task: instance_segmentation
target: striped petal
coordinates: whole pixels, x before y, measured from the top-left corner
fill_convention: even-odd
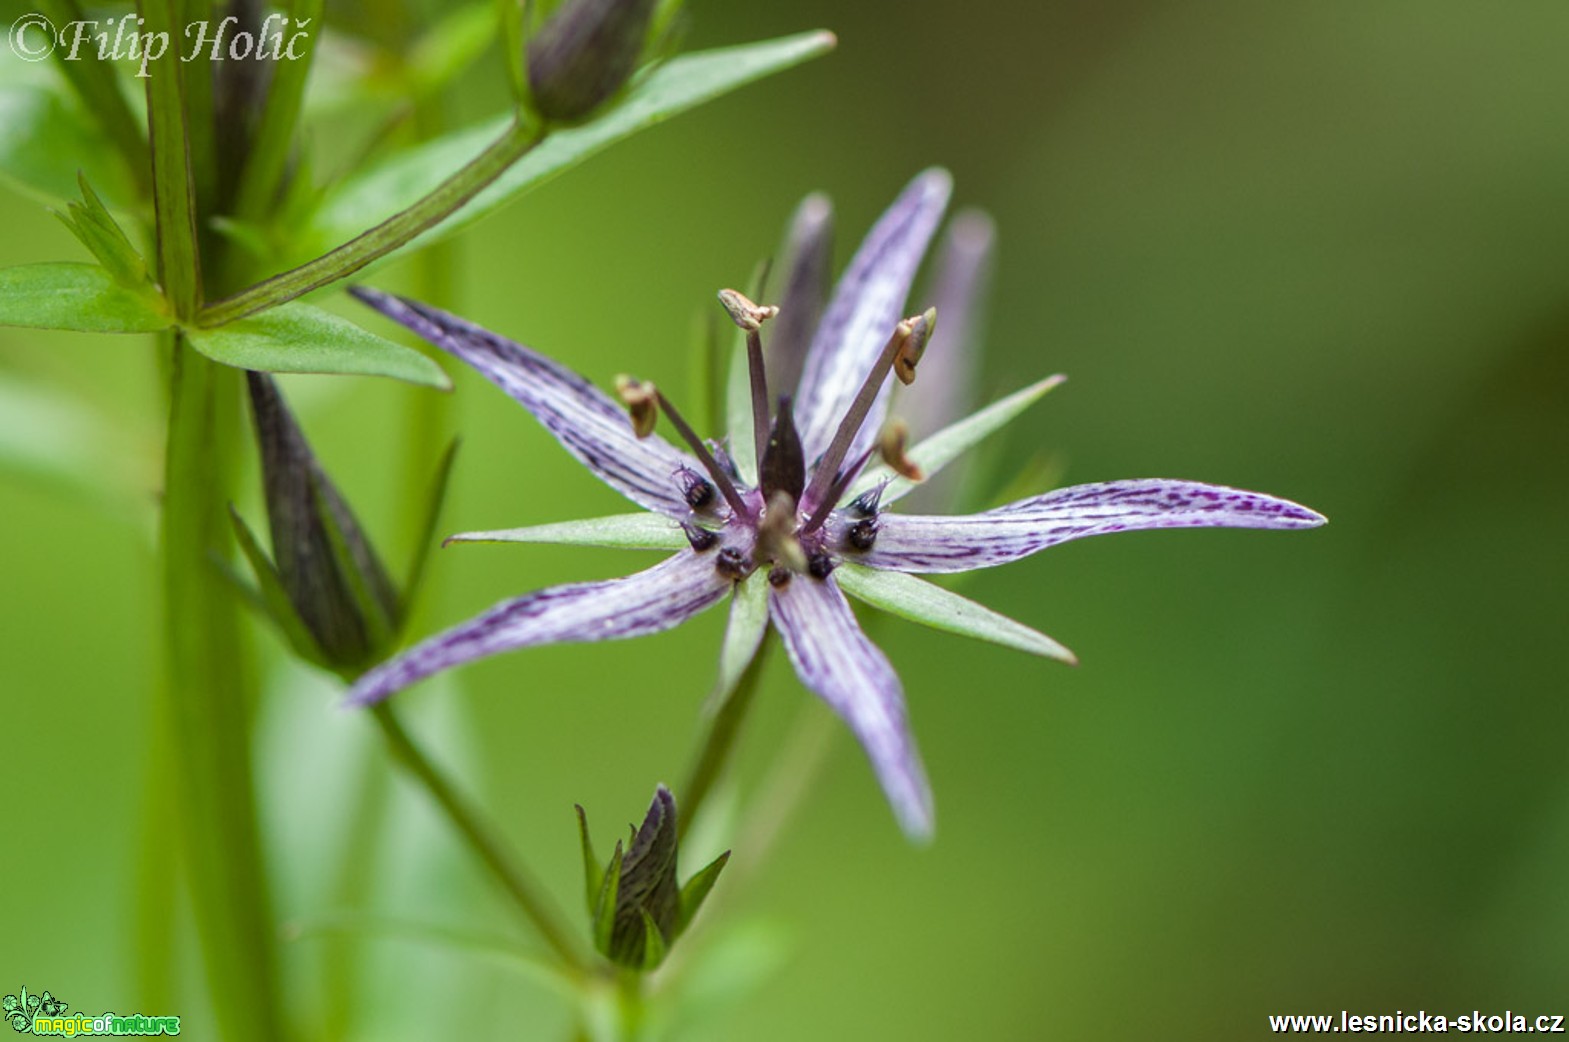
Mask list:
[[[351,289],[354,296],[423,338],[464,361],[523,405],[581,462],[613,488],[637,504],[678,519],[685,517],[689,509],[674,475],[682,469],[698,470],[697,462],[656,435],[638,439],[623,408],[581,376],[545,356],[439,309],[364,287]]]
[[[345,702],[356,707],[374,703],[430,675],[505,651],[550,644],[592,642],[642,636],[673,628],[719,601],[733,585],[715,570],[712,556],[685,550],[648,569],[623,578],[556,586],[505,602],[418,645],[364,675],[349,692]]]
[[[1296,503],[1258,493],[1193,482],[1159,479],[1146,479],[1082,485],[1061,489],[979,514],[949,517],[888,514],[879,517],[875,543],[870,551],[852,558],[858,564],[906,572],[960,572],[1008,563],[1069,540],[1108,533],[1161,528],[1210,527],[1281,529],[1313,528],[1326,522],[1324,517]]]
[[[797,575],[786,586],[770,588],[770,614],[781,635],[789,657],[803,684],[819,696],[847,723],[863,747],[903,829],[914,839],[930,838],[933,828],[933,807],[930,789],[907,720],[901,685],[886,657],[864,634],[832,577],[822,580]]]
[[[797,421],[808,462],[823,453],[899,319],[918,267],[945,208],[951,191],[951,179],[946,172],[935,168],[918,175],[871,230],[842,277],[809,349],[796,400]],[[889,387],[886,380],[847,457],[852,459],[871,444],[886,414]]]

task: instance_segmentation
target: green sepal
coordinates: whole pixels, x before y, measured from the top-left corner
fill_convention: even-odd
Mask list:
[[[107,209],[84,175],[80,173],[77,178],[82,200],[69,202],[66,211],[51,211],[119,283],[134,290],[144,291],[151,287],[151,280],[145,260]]]
[[[693,875],[681,889],[680,900],[681,909],[676,931],[677,938],[684,934],[708,897],[720,874],[728,862],[732,852],[725,851],[697,873]]]
[[[923,440],[908,451],[907,458],[923,470],[928,479],[961,454],[1009,422],[1052,389],[1065,381],[1065,376],[1054,375],[1002,398]],[[899,476],[886,465],[880,464],[865,471],[846,493],[841,502],[847,502],[885,481],[889,483],[882,496],[882,503],[892,502],[915,488],[919,484]]]
[[[623,843],[619,839],[603,875],[598,897],[593,910],[593,936],[596,949],[608,957],[610,953],[616,914],[616,908],[624,851]]]
[[[295,609],[272,562],[237,509],[231,503],[229,510],[236,539],[258,582],[261,605],[267,615],[299,657],[330,672],[336,671]]]
[[[459,533],[446,538],[442,544],[473,542],[512,542],[591,546],[636,549],[678,550],[690,546],[686,536],[676,523],[662,515],[644,511],[635,513],[569,521],[512,529]]]
[[[705,714],[716,714],[724,707],[755,657],[767,631],[768,621],[768,587],[765,572],[761,568],[735,586],[731,601],[730,615],[721,647],[716,683],[704,705]]]
[[[220,327],[187,329],[186,338],[198,352],[221,364],[255,371],[383,376],[448,391],[452,383],[438,364],[418,351],[373,334],[346,319],[310,305],[295,301]]]
[[[403,602],[406,611],[411,610],[423,582],[431,550],[435,545],[435,534],[450,485],[450,478],[461,439],[453,438],[438,463],[428,496],[426,510],[404,583]]]
[[[389,650],[398,631],[401,613],[396,603],[388,604],[372,589],[361,560],[350,545],[350,537],[340,523],[338,514],[319,480],[312,483],[316,509],[332,552],[334,565],[347,584],[359,615],[365,627],[370,663],[380,659],[383,652]],[[363,548],[367,556],[374,557],[374,549],[367,544]],[[366,539],[363,533],[355,533],[360,540]]]
[[[663,935],[647,908],[639,908],[644,930],[644,947],[642,961],[643,972],[650,972],[657,968],[665,958],[668,949]]]
[[[967,598],[915,576],[900,572],[841,563],[833,574],[839,586],[847,593],[873,606],[910,620],[942,630],[1074,664],[1078,662],[1073,653],[1052,638]]]
[[[591,917],[596,917],[596,903],[599,898],[604,880],[598,857],[593,848],[586,818],[586,812],[581,805],[574,805],[578,819],[585,880],[585,907]]]
[[[145,333],[163,331],[174,323],[166,302],[149,284],[141,291],[124,285],[101,265],[75,262],[48,262],[0,269],[0,325],[99,333]]]

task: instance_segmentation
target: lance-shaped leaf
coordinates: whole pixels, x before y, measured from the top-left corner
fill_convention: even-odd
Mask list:
[[[432,674],[499,651],[549,644],[623,639],[655,633],[674,627],[719,601],[732,584],[714,569],[712,555],[699,555],[689,548],[646,570],[624,578],[552,587],[503,603],[420,644],[363,676],[348,693],[348,705],[367,705]]]
[[[148,267],[123,230],[107,209],[84,175],[78,177],[81,200],[69,202],[65,211],[54,211],[57,217],[117,281],[136,292],[157,295],[157,290],[151,283]]]
[[[599,898],[604,882],[604,871],[601,867],[590,837],[585,809],[580,805],[574,805],[579,825],[580,841],[585,881],[585,905],[591,917],[595,916]]]
[[[906,573],[868,568],[845,562],[833,573],[841,589],[861,601],[904,618],[942,630],[1074,664],[1078,661],[1073,653],[1052,638],[956,593]]]
[[[343,318],[296,300],[258,315],[214,328],[187,329],[187,339],[198,352],[221,364],[249,370],[282,373],[319,373],[382,376],[447,390],[451,382],[437,364],[419,352],[372,333]]]
[[[680,900],[681,908],[681,915],[677,931],[678,936],[685,933],[705,902],[731,855],[731,851],[725,851],[697,873],[682,887]]]
[[[855,561],[870,567],[930,573],[967,571],[1012,562],[1059,543],[1090,536],[1135,530],[1204,527],[1299,529],[1323,525],[1325,518],[1300,504],[1254,492],[1194,482],[1152,479],[1080,485],[1058,490],[979,514],[948,517],[890,514],[880,517],[875,546]]]
[[[615,925],[624,853],[623,844],[618,840],[609,863],[601,876],[601,885],[592,910],[592,928],[595,948],[602,953],[609,952]]]
[[[832,576],[820,581],[805,577],[796,577],[781,588],[770,588],[770,612],[800,680],[830,706],[846,723],[860,742],[905,832],[916,840],[930,838],[934,825],[931,792],[908,724],[901,684],[884,654],[866,638]]]
[[[163,299],[150,287],[138,290],[120,283],[108,270],[96,264],[51,262],[0,269],[0,325],[99,333],[150,333],[169,328],[174,321]]]
[[[1054,375],[1006,396],[923,440],[908,451],[907,458],[922,470],[928,479],[970,448],[1011,421],[1050,390],[1064,382],[1067,377]],[[897,475],[890,467],[881,464],[867,470],[852,486],[843,499],[847,502],[883,483],[887,483],[879,498],[880,504],[887,505],[903,497],[920,484]]]
[[[445,544],[475,542],[510,542],[609,547],[614,548],[679,550],[689,544],[681,526],[664,515],[641,512],[509,529],[464,532],[447,537]]]
[[[660,66],[634,86],[614,109],[584,126],[556,131],[453,216],[407,246],[425,245],[458,231],[615,142],[731,90],[826,52],[835,43],[831,33],[815,32],[754,44],[683,55]],[[306,247],[312,257],[321,247],[343,242],[421,199],[503,134],[513,117],[509,114],[415,148],[364,175],[347,180],[330,193],[314,216]]]

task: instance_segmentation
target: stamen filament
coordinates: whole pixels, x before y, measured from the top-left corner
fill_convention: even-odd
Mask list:
[[[869,447],[851,465],[838,474],[825,497],[815,506],[812,514],[799,530],[799,536],[806,536],[820,528],[825,522],[848,487],[855,481],[875,450]]]
[[[747,354],[750,378],[756,460],[760,463],[766,452],[770,428],[769,401],[760,332],[757,328],[746,331]]]
[[[714,483],[738,517],[754,520],[756,516],[741,497],[730,477],[719,464],[703,441],[662,393],[655,390],[659,405],[671,423],[708,473]]]
[[[823,456],[803,497],[803,503],[812,503],[814,512],[819,510],[825,501],[825,495],[890,371],[898,358],[917,331],[917,324],[925,325],[925,315],[900,321],[848,410]]]

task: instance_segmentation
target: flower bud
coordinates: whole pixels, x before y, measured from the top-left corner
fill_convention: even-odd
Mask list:
[[[619,90],[633,72],[644,45],[654,7],[654,0],[566,0],[526,43],[528,84],[536,111],[548,120],[564,122],[580,121]]]
[[[265,561],[246,529],[240,536],[262,583],[279,583],[295,618],[277,620],[292,635],[301,625],[321,664],[341,672],[358,672],[383,654],[402,613],[396,588],[342,496],[325,473],[270,376],[252,371],[247,377],[260,454],[273,554],[272,562]],[[283,606],[273,605],[275,615]]]
[[[601,871],[589,837],[585,811],[577,807],[586,880],[586,899],[594,927],[596,947],[615,963],[638,971],[657,968],[669,947],[689,925],[729,858],[727,851],[681,886],[677,876],[678,840],[676,804],[667,787],[659,785],[641,827],[634,832],[625,853],[619,841],[609,864]]]

